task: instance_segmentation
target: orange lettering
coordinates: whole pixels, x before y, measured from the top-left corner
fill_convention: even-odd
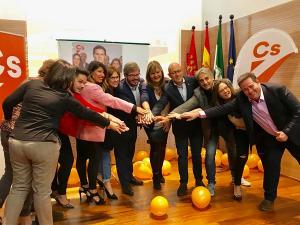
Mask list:
[[[262,47],[260,46],[268,47],[269,45],[269,43],[265,41],[261,41],[263,42],[259,42],[254,48],[253,51],[253,55],[257,58],[261,58],[268,54],[268,53],[270,51],[266,50],[261,53],[258,52],[258,48]]]

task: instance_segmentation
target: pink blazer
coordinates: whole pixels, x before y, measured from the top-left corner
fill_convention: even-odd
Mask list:
[[[121,110],[127,113],[131,112],[134,105],[128,102],[104,92],[102,88],[98,85],[93,83],[88,82],[80,93],[83,98],[92,105],[96,107],[101,108],[107,111],[107,107]],[[101,128],[90,123],[86,123],[82,122],[79,126],[78,134],[78,138],[82,140],[97,142],[103,142],[105,137],[105,128]]]

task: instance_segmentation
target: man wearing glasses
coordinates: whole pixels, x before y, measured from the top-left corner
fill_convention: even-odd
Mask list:
[[[114,115],[125,122],[129,128],[129,131],[125,132],[121,135],[115,132],[113,137],[116,142],[114,143],[114,147],[117,169],[118,175],[121,185],[123,193],[131,196],[135,195],[130,185],[143,185],[143,182],[135,178],[132,174],[133,170],[132,161],[134,156],[136,139],[137,139],[137,122],[135,114],[128,114],[122,111],[116,110]],[[148,114],[144,115],[144,119],[146,120],[146,123],[150,122],[152,115],[149,104],[148,103],[149,99],[148,94],[145,83],[141,82],[140,73],[140,69],[137,63],[133,62],[128,62],[124,67],[123,72],[125,78],[121,81],[119,86],[115,92],[115,96],[129,102],[148,110]]]

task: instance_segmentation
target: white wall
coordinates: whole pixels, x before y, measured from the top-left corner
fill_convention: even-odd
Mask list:
[[[222,22],[227,22],[230,20],[229,17],[233,13],[235,19],[249,15],[278,5],[291,1],[292,0],[202,0],[202,13],[203,27],[205,27],[204,23],[207,21],[209,22],[209,27],[212,27],[218,25],[219,19],[218,20],[220,13],[223,17]]]

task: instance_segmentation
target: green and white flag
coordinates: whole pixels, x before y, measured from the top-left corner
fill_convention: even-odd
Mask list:
[[[221,19],[222,17],[220,15],[219,19],[219,23],[217,40],[215,53],[214,68],[214,78],[216,79],[220,79],[224,78],[224,64],[223,57],[222,40],[222,34]]]

